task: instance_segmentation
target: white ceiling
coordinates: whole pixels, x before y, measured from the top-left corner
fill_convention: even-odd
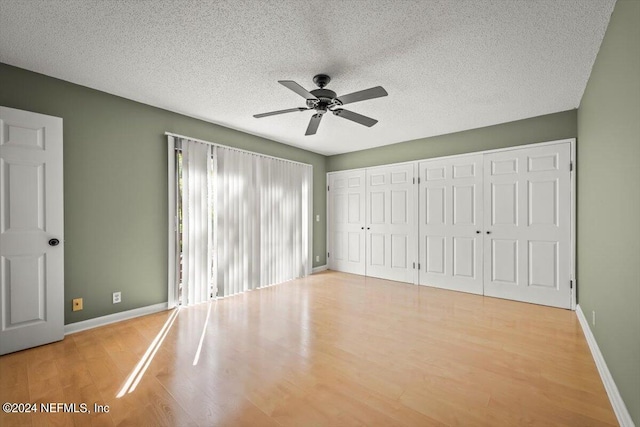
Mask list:
[[[577,108],[616,0],[384,0],[352,1],[252,0],[210,1],[0,0],[0,61],[23,68],[323,154],[342,153],[485,126]],[[316,135],[304,136],[312,111],[255,119],[252,114],[306,105],[303,99],[276,81],[294,80],[309,90],[316,89],[311,79],[317,73],[328,73],[333,79],[327,87],[340,95],[380,85],[386,89],[390,96],[348,105],[347,109],[380,120],[372,129],[332,115],[325,116]]]

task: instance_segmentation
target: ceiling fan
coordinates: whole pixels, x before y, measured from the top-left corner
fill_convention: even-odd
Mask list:
[[[339,107],[343,105],[385,96],[389,94],[380,86],[344,95],[338,97],[334,91],[324,88],[331,80],[329,76],[324,74],[318,74],[312,79],[319,89],[308,91],[297,83],[291,80],[280,80],[279,83],[306,99],[307,108],[301,107],[275,111],[254,115],[255,118],[259,118],[292,112],[312,110],[317,111],[311,118],[308,126],[305,135],[314,135],[317,131],[319,125],[323,115],[329,111],[335,115],[355,122],[368,127],[375,125],[378,121],[371,118]]]

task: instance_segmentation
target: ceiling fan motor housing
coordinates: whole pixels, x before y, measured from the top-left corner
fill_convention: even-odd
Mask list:
[[[306,101],[308,108],[313,108],[317,110],[325,110],[328,108],[339,104],[336,98],[337,94],[333,91],[326,89],[317,89],[309,92],[318,99],[310,99]]]

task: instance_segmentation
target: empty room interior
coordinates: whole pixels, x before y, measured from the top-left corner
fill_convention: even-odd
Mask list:
[[[230,1],[0,0],[0,393],[2,426],[88,425],[225,426],[640,426],[640,0],[424,0]]]

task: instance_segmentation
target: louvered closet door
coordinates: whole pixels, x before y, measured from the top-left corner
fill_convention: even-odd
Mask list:
[[[482,254],[482,209],[483,197],[482,174],[483,160],[482,155],[419,162],[419,247],[420,259],[419,284],[478,294],[483,293]]]
[[[364,170],[337,173],[329,175],[329,222],[330,226],[329,241],[329,268],[333,270],[364,275],[365,271],[365,174]]]
[[[366,272],[367,276],[412,283],[415,283],[415,271],[412,264],[416,261],[416,219],[414,175],[414,164],[401,165],[367,169],[366,175],[367,187],[366,212]]]
[[[546,305],[567,308],[571,306],[570,271],[571,259],[570,236],[571,229],[570,192],[570,143],[522,149],[484,155],[485,212],[484,289],[485,295]]]

